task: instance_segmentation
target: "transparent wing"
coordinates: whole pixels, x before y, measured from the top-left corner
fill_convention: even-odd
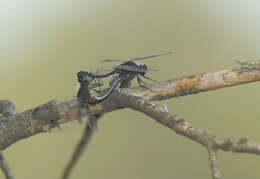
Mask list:
[[[99,69],[95,72],[92,74],[99,75],[103,75],[109,73],[113,70],[114,70],[114,67],[103,67],[105,68],[101,68]]]
[[[128,61],[136,61],[150,58],[154,58],[155,57],[168,55],[173,53],[175,52],[171,51],[170,52],[158,54],[153,55],[149,56],[137,57],[132,58],[128,60],[114,59],[106,59],[101,61],[102,63],[107,62],[123,62],[121,63]]]
[[[153,55],[149,56],[139,57],[132,58],[128,61],[136,61],[145,59],[157,57],[162,56],[168,55],[173,53],[175,52],[171,51],[170,52],[158,54]]]
[[[111,62],[125,62],[125,60],[113,59],[106,59],[101,61],[102,63]]]
[[[124,65],[120,65],[112,67],[112,69],[120,69],[128,71],[136,72],[140,72],[149,73],[157,72],[157,71],[156,69],[138,68],[136,66]]]

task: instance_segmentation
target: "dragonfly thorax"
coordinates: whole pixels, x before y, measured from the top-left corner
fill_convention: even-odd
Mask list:
[[[129,73],[133,73],[143,75],[146,73],[148,69],[146,65],[144,64],[139,64],[139,65],[132,61],[128,61],[126,62],[114,67],[114,70],[119,72],[122,73],[126,74]]]

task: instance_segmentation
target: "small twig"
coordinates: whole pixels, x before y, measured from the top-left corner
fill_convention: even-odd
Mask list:
[[[8,165],[3,155],[2,151],[0,151],[0,165],[6,177],[6,179],[14,179],[14,177],[9,166]]]
[[[77,162],[84,150],[87,146],[89,144],[90,140],[91,139],[93,134],[93,130],[91,130],[88,124],[89,123],[87,123],[83,134],[79,142],[76,147],[70,160],[65,169],[61,178],[62,179],[68,179],[70,174]]]
[[[221,178],[221,174],[218,164],[218,152],[217,150],[210,147],[206,148],[208,149],[208,153],[209,157],[210,165],[212,175],[212,179],[219,179]]]
[[[84,131],[82,136],[77,145],[69,162],[64,170],[63,174],[62,175],[61,179],[68,179],[72,171],[79,159],[82,154],[90,142],[93,136],[93,132],[94,134],[95,130],[91,129],[89,125],[89,123],[87,123]],[[97,114],[96,116],[95,114],[96,122],[96,124],[102,115],[103,114],[101,114]]]

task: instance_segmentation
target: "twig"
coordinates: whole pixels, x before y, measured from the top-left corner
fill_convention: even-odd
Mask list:
[[[3,155],[2,151],[0,151],[0,165],[6,177],[6,179],[14,179],[14,177],[9,166],[8,165]]]
[[[72,170],[76,164],[76,163],[86,147],[89,143],[91,138],[92,138],[93,132],[93,130],[91,130],[87,122],[83,135],[76,147],[70,160],[65,169],[61,178],[62,179],[68,179],[70,174]]]
[[[90,128],[88,123],[87,123],[84,131],[82,136],[74,150],[73,154],[62,175],[61,179],[68,179],[70,175],[70,174],[75,166],[80,157],[90,142],[92,138],[94,130]],[[102,115],[98,114],[100,115],[95,115],[96,121],[97,119],[96,124]]]
[[[208,149],[208,153],[209,157],[210,165],[212,175],[212,179],[219,179],[221,178],[221,174],[220,170],[218,166],[218,154],[217,150],[210,147],[206,148]]]

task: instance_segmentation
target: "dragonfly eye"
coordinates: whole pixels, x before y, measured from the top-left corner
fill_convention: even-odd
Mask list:
[[[89,81],[88,77],[87,77],[80,75],[78,77],[78,82],[83,83],[88,83]]]
[[[82,80],[83,76],[81,72],[79,72],[77,73],[78,81],[78,82],[82,82]]]
[[[79,75],[78,78],[78,82],[80,82],[81,84],[82,80],[82,79]]]

